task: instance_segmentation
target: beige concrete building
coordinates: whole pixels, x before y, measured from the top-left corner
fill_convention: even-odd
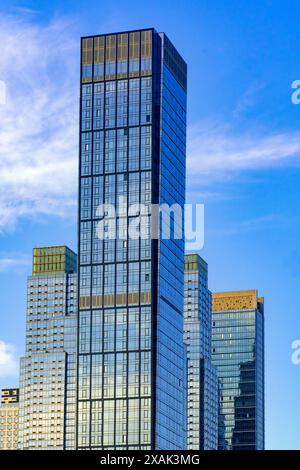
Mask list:
[[[12,450],[17,449],[18,445],[18,437],[19,415],[19,388],[6,388],[2,390],[1,396],[0,417],[0,450]]]

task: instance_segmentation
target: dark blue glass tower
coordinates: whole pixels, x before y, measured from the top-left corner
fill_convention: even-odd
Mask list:
[[[82,38],[81,57],[79,238],[79,274],[77,424],[77,447],[84,449],[185,449],[185,364],[183,330],[184,240],[172,237],[175,223],[171,223],[171,239],[164,239],[160,231],[158,239],[144,238],[133,239],[123,230],[123,237],[99,239],[97,228],[103,217],[103,212],[99,211],[100,204],[110,204],[118,207],[120,196],[128,205],[141,203],[150,208],[151,204],[184,205],[185,198],[186,122],[186,65],[165,34],[159,34],[153,29],[135,31]],[[124,210],[117,214],[117,228],[133,221],[134,217]],[[145,216],[149,235],[151,231],[150,210]]]
[[[264,450],[264,299],[257,296],[257,290],[249,291],[227,292],[213,294],[213,321],[212,334],[213,362],[217,369],[220,383],[219,445],[219,450]]]

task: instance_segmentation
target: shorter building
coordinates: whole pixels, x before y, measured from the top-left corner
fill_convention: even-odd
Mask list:
[[[256,289],[248,291],[213,293],[212,300],[213,319],[212,336],[212,352],[213,362],[217,369],[220,385],[219,450],[264,450],[264,298],[258,297]]]
[[[219,398],[218,391],[219,383],[216,369],[211,360],[211,358],[201,359],[200,364],[200,435],[199,433],[200,443],[199,448],[205,450],[217,450],[218,446],[218,416]]]
[[[18,445],[18,438],[19,416],[19,388],[3,388],[1,395],[0,418],[0,450],[12,450],[17,449]]]
[[[75,362],[76,358],[77,310],[77,255],[66,246],[34,247],[33,256],[33,266],[32,275],[28,277],[27,292],[26,342],[25,356],[21,358],[20,377],[20,413],[19,448],[28,450],[33,449],[75,449],[75,415],[76,373]]]
[[[208,270],[207,263],[197,254],[186,254],[185,259],[185,292],[184,315],[184,339],[187,351],[187,436],[187,449],[192,450],[210,450],[217,449],[218,443],[218,381],[216,370],[211,361],[211,321],[212,317],[211,308],[211,294],[208,288]]]

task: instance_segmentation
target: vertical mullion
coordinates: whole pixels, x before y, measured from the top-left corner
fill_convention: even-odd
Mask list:
[[[116,370],[117,364],[116,357],[117,359],[116,350],[116,322],[117,300],[117,270],[116,241],[118,237],[117,234],[117,226],[118,218],[116,213],[117,203],[117,138],[117,132],[118,100],[118,92],[117,69],[118,45],[118,35],[116,34],[116,41],[115,48],[116,46],[115,63],[115,106],[114,141],[114,166],[115,206],[115,228],[114,251],[114,267],[115,265],[114,274],[114,353],[113,351],[114,357],[114,447],[116,447],[116,406],[116,376],[117,378]]]
[[[88,441],[89,449],[91,446],[91,432],[92,410],[91,394],[92,380],[92,313],[93,281],[92,253],[92,244],[90,243],[89,263],[90,269],[90,305],[89,309],[90,329],[89,371],[89,432]],[[91,95],[91,155],[92,159],[91,164],[91,171],[90,175],[91,187],[91,202],[90,225],[92,229],[94,197],[94,192],[93,188],[94,184],[93,177],[93,153],[94,131],[94,66],[94,40],[93,38],[92,55],[92,72]]]
[[[104,237],[103,236],[102,245],[102,326],[102,343],[101,347],[102,361],[102,366],[101,401],[102,405],[101,414],[101,447],[103,450],[104,436],[104,414],[105,410],[104,403],[104,345],[104,304],[105,270],[105,261],[104,257],[105,249]],[[103,186],[103,204],[105,201],[106,194],[105,190],[106,186],[105,163],[105,153],[106,131],[106,35],[104,38],[104,63],[103,77],[104,79],[103,84],[104,88],[103,91],[103,136],[102,159],[102,164]]]

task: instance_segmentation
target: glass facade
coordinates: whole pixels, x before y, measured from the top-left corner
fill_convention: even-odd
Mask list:
[[[75,253],[65,247],[34,248],[33,275],[28,277],[27,294],[26,341],[25,357],[21,358],[20,377],[20,419],[19,448],[24,449],[68,449],[75,448],[75,417],[76,369],[75,365],[76,355],[77,307],[77,261]],[[38,264],[44,268],[36,269],[36,253],[38,253],[39,260]],[[59,263],[59,270],[52,264]],[[61,256],[65,257],[63,262]]]
[[[188,379],[187,394],[188,398],[187,405],[187,449],[192,450],[208,450],[217,449],[218,443],[218,382],[216,370],[211,361],[211,341],[212,329],[211,294],[208,288],[208,270],[207,263],[197,254],[186,254],[185,259],[184,295],[184,339],[187,349],[187,369]]]
[[[264,298],[257,298],[257,291],[241,291],[213,294],[213,362],[217,368],[220,384],[219,450],[264,450]]]
[[[81,449],[181,449],[185,447],[185,392],[183,328],[183,296],[184,240],[163,240],[162,234],[155,240],[151,240],[151,204],[185,204],[186,88],[186,65],[165,35],[150,29],[83,38],[81,52],[80,161],[79,230],[79,270],[77,447]],[[132,239],[125,228],[135,219],[127,209],[118,211],[116,226],[123,235],[111,240],[109,236],[99,239],[96,229],[103,216],[99,210],[100,204],[111,204],[118,208],[120,196],[129,206],[142,203],[146,209],[144,222],[148,236]]]

